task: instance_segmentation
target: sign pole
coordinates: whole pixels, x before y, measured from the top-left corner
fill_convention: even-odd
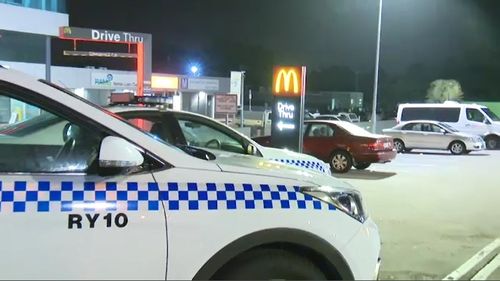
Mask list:
[[[241,71],[241,75],[242,79],[241,86],[240,95],[241,103],[240,101],[241,107],[240,124],[240,128],[243,128],[244,126],[244,87],[245,75],[245,71]]]
[[[304,65],[302,68],[302,76],[301,80],[302,82],[301,91],[300,104],[300,108],[299,115],[300,113],[299,136],[299,153],[302,153],[303,149],[303,145],[304,125],[304,120],[305,100],[306,79],[306,68]]]
[[[249,111],[252,111],[252,91],[253,90],[249,89]]]

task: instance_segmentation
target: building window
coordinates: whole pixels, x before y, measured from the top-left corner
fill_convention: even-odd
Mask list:
[[[66,0],[0,0],[0,3],[8,4],[13,5],[20,6],[37,9],[49,11],[62,13],[66,13]]]

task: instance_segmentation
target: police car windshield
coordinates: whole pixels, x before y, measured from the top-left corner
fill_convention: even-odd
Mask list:
[[[500,117],[499,117],[493,112],[488,108],[486,107],[481,109],[483,110],[482,111],[493,121],[500,121]]]

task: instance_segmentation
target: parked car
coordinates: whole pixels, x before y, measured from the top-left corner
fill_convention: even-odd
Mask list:
[[[398,108],[397,119],[397,123],[419,120],[429,120],[441,122],[452,126],[459,131],[475,135],[480,135],[485,141],[488,149],[494,149],[499,147],[500,139],[500,118],[487,107],[475,104],[462,104],[457,102],[450,101],[440,104],[400,104]]]
[[[305,122],[304,145],[303,152],[314,156],[330,164],[332,172],[339,173],[344,173],[349,171],[352,166],[360,170],[368,168],[373,163],[384,163],[392,161],[396,156],[396,150],[394,149],[392,137],[381,135],[373,134],[354,124],[343,121],[319,120],[311,120]],[[254,138],[258,142],[263,145],[271,145],[271,136]]]
[[[325,174],[307,172],[301,169],[254,157],[238,161],[216,161],[212,158],[192,157],[211,154],[200,149],[181,149],[151,136],[116,115],[50,83],[40,81],[17,72],[0,69],[0,98],[30,108],[33,113],[0,136],[0,258],[0,279],[158,279],[188,280],[263,279],[324,279],[361,280],[376,279],[380,262],[380,239],[377,227],[367,213],[360,194],[346,183]],[[34,119],[43,114],[46,119]],[[47,126],[39,124],[47,121],[51,120]],[[10,111],[7,105],[1,110]]]
[[[473,151],[484,150],[486,146],[485,142],[480,136],[462,133],[445,123],[427,120],[418,120],[399,124],[392,128],[383,130],[384,134],[394,137],[394,145],[398,153],[409,151],[413,149],[427,149],[450,150],[451,153],[456,155],[463,154],[467,154]]]
[[[132,106],[112,106],[107,109],[117,114],[140,128],[164,141],[177,146],[193,146],[208,150],[219,158],[224,157],[231,158],[229,157],[243,158],[248,156],[262,159],[271,160],[313,171],[322,173],[331,174],[328,164],[310,155],[295,152],[288,150],[265,147],[261,146],[250,138],[235,130],[215,120],[199,114],[188,112],[162,109],[157,107]]]
[[[341,112],[336,115],[340,118],[343,117],[344,117],[348,120],[342,120],[344,121],[348,121],[352,123],[356,123],[360,122],[360,117],[358,116],[354,113],[351,113]]]
[[[342,117],[342,120],[340,117],[336,115],[319,115],[314,119],[319,120],[326,120],[343,121],[348,121],[348,118],[344,117]]]

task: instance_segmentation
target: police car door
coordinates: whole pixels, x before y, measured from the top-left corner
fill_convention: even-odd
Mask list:
[[[0,117],[16,115],[15,123],[0,125],[0,279],[164,279],[166,267],[166,223],[162,204],[158,201],[157,186],[146,164],[131,170],[102,170],[96,162],[102,140],[110,134],[98,125],[89,122],[78,115],[68,114],[67,109],[62,113],[39,96],[35,99],[32,92],[0,83],[0,113]]]

